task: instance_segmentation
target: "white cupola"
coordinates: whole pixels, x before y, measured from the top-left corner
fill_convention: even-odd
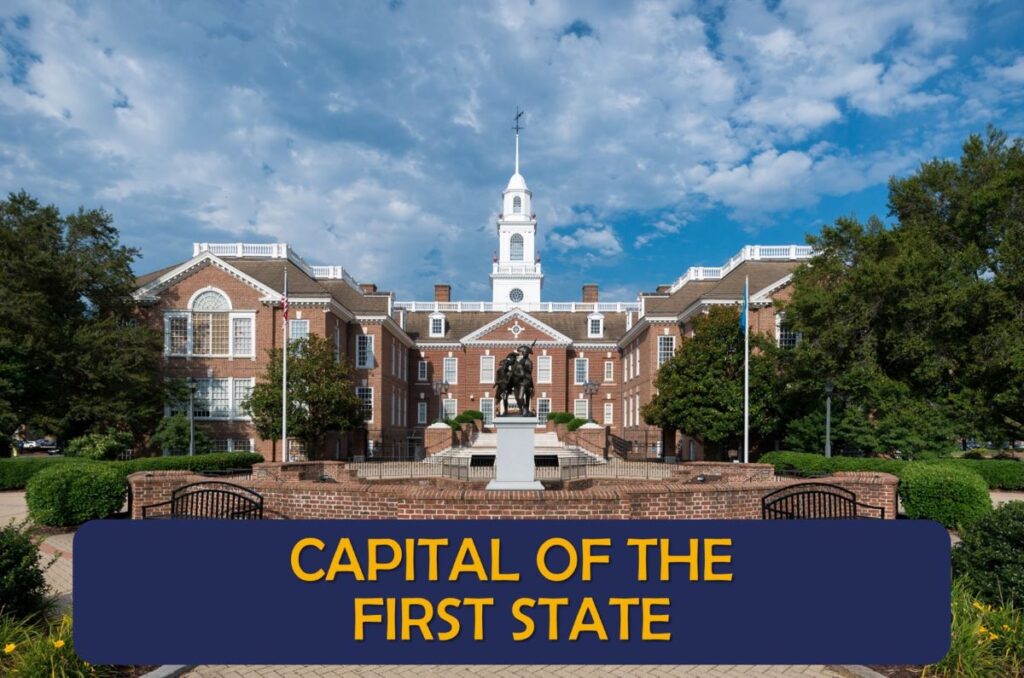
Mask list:
[[[519,170],[519,118],[522,114],[517,111],[515,143],[515,170],[503,193],[503,206],[497,222],[499,253],[492,266],[492,301],[497,304],[520,305],[539,303],[543,279],[539,258],[536,253],[536,238],[537,224],[532,209],[532,194]]]

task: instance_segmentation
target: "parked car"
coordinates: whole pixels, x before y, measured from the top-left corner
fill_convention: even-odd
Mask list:
[[[22,447],[22,451],[33,452],[45,452],[49,454],[59,454],[61,451],[57,438],[53,436],[48,436],[38,439],[25,441]]]

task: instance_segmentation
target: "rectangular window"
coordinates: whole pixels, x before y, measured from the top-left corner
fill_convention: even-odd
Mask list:
[[[675,345],[675,336],[658,336],[658,366],[659,368],[674,355]]]
[[[229,352],[229,336],[228,323],[229,317],[227,313],[218,312],[216,313],[194,313],[192,317],[193,355],[214,356],[226,356]]]
[[[588,337],[600,337],[603,333],[603,322],[601,318],[592,318],[589,320],[588,333]]]
[[[248,357],[253,355],[253,317],[234,317],[231,319],[232,325],[232,354],[236,356]]]
[[[231,439],[231,451],[238,452],[252,452],[252,439]]]
[[[444,380],[450,384],[458,384],[458,360],[454,357],[446,357],[443,364],[444,370]]]
[[[589,359],[585,358],[576,358],[575,362],[574,375],[575,377],[574,384],[583,384],[588,381],[589,373]]]
[[[309,320],[289,320],[289,338],[290,342],[307,339],[309,334]]]
[[[230,451],[231,442],[230,439],[214,439],[212,442],[213,452],[226,452]]]
[[[244,409],[243,404],[251,395],[254,385],[254,379],[250,378],[246,379],[235,378],[233,382],[232,409],[232,418],[248,418],[249,414]]]
[[[444,317],[439,316],[430,318],[430,336],[435,337],[439,337],[444,335]]]
[[[196,388],[193,403],[195,418],[229,418],[231,414],[231,397],[228,379],[198,379],[196,383]]]
[[[424,382],[428,381],[428,361],[424,360],[420,360],[418,363],[418,368],[417,381]]]
[[[428,419],[428,403],[425,401],[419,401],[417,404],[417,424],[426,424]]]
[[[576,399],[574,402],[574,417],[581,419],[588,419],[589,417],[588,399]]]
[[[165,316],[165,342],[166,352],[170,355],[187,355],[189,347],[189,316],[185,313]]]
[[[494,384],[495,361],[495,357],[491,355],[480,356],[480,383],[489,384]]]
[[[546,425],[548,415],[551,410],[551,398],[538,398],[536,402],[536,409],[539,425],[542,426]]]
[[[448,419],[454,419],[458,413],[457,400],[449,398],[442,401],[443,403],[443,418]]]
[[[607,400],[604,404],[604,413],[603,421],[604,425],[609,426],[613,424],[613,403]]]
[[[777,345],[781,348],[788,349],[793,348],[799,343],[802,338],[802,333],[791,330],[785,321],[784,314],[779,313],[776,317],[776,323]]]
[[[494,398],[481,398],[480,403],[480,410],[484,416],[484,425],[489,426],[493,426],[494,408]]]
[[[609,360],[604,362],[604,382],[612,382],[614,379],[614,362]]]
[[[374,365],[373,344],[373,336],[364,334],[356,336],[356,367],[362,369],[372,369]]]
[[[361,400],[364,418],[366,422],[373,422],[373,387],[356,387],[356,396]]]
[[[552,383],[552,356],[542,355],[537,357],[537,384],[548,384]]]

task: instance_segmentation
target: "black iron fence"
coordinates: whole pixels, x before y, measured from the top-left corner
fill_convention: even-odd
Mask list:
[[[610,434],[609,439],[611,450],[621,459],[629,461],[654,461],[659,462],[664,460],[661,432],[644,430],[632,432],[628,431],[622,436]]]

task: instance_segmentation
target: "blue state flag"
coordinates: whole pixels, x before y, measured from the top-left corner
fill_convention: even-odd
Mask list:
[[[749,280],[747,277],[744,284],[743,304],[742,306],[740,316],[740,328],[744,333],[747,331],[749,295],[748,288]]]

